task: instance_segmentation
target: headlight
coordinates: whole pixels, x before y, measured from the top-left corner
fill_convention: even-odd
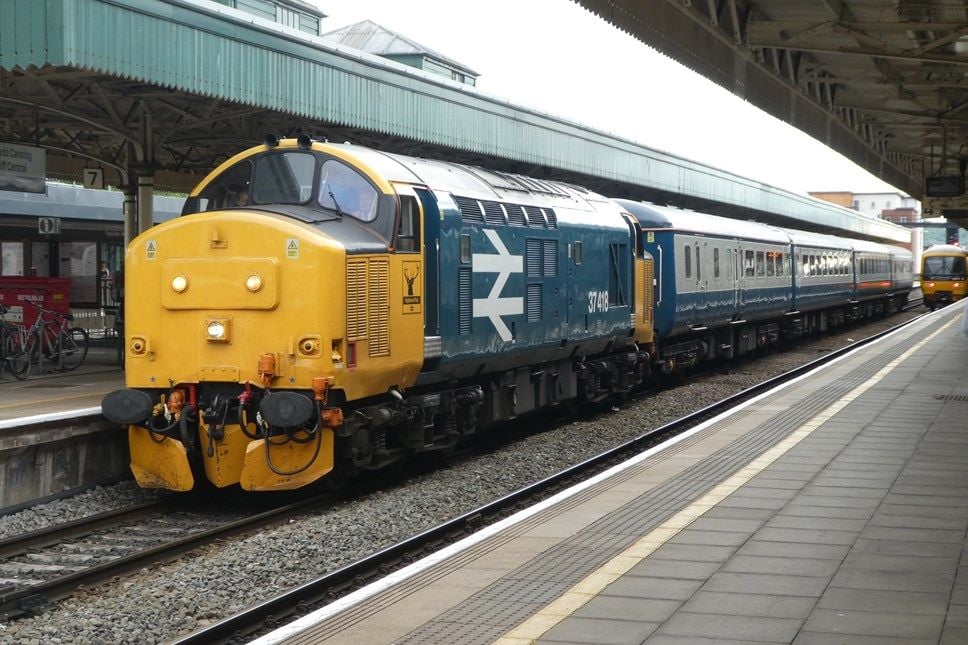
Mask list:
[[[210,338],[217,340],[224,338],[225,334],[225,327],[223,323],[217,321],[209,323],[208,328],[208,334]]]
[[[251,274],[246,280],[245,285],[248,290],[254,293],[259,291],[263,286],[263,280],[261,276],[257,274]]]
[[[175,292],[180,293],[184,292],[188,287],[189,282],[187,277],[183,275],[175,275],[171,280],[171,287]]]
[[[212,342],[228,343],[230,339],[230,323],[229,319],[209,319],[206,324],[207,341]]]

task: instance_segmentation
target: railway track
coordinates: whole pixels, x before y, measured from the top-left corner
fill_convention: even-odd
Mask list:
[[[918,316],[805,364],[674,421],[647,432],[632,440],[540,481],[334,571],[326,574],[174,641],[178,645],[241,642],[258,633],[270,630],[283,622],[312,611],[444,547],[474,532],[592,476],[749,399],[918,320]]]
[[[223,537],[242,534],[296,515],[332,499],[331,495],[313,497],[260,512],[227,512],[224,503],[215,511],[199,511],[196,497],[167,498],[96,515],[0,541],[0,620],[34,612],[52,602],[70,595],[77,587],[92,587],[113,577],[137,571],[151,564],[171,559]],[[365,560],[346,568],[345,579],[342,568],[324,582],[308,583],[313,588],[320,584],[326,597],[337,596],[388,569],[398,567],[472,531],[479,526],[505,516],[621,460],[736,403],[744,398],[842,353],[837,351],[815,362],[656,430],[521,491],[381,552],[375,566]],[[279,601],[294,604],[319,602],[315,600]],[[917,307],[921,302],[911,302],[905,309]],[[209,638],[224,638],[207,634],[197,643]],[[487,440],[479,451],[488,451]]]
[[[223,508],[199,510],[196,498],[168,498],[106,512],[6,539],[0,541],[0,621],[37,611],[49,603],[65,597],[81,586],[91,587],[117,576],[135,572],[149,565],[167,560],[210,543],[216,539],[243,534],[305,512],[308,508],[331,501],[332,495],[317,495],[288,504],[257,511]]]

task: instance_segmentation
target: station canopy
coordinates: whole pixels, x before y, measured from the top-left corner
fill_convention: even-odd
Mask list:
[[[399,153],[444,159],[579,184],[610,196],[653,201],[780,225],[907,244],[911,233],[894,224],[714,168],[490,96],[460,83],[347,47],[327,44],[319,37],[207,0],[3,0],[3,18],[0,22],[0,141],[38,146],[47,150],[47,177],[80,180],[86,168],[102,168],[105,183],[130,188],[146,177],[157,189],[184,192],[236,151],[260,143],[267,132],[281,137],[304,133],[340,143],[346,141]]]
[[[799,128],[887,182],[922,200],[925,216],[942,215],[968,228],[968,199],[965,195],[964,179],[968,156],[968,5],[961,0],[661,0],[649,3],[632,0],[576,0],[580,5],[776,117]]]

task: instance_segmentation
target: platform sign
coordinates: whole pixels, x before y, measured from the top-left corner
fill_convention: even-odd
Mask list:
[[[103,169],[99,168],[84,168],[82,172],[83,176],[83,184],[85,188],[92,189],[105,189]]]
[[[0,142],[0,190],[36,193],[46,193],[46,151],[41,148],[16,144]]]
[[[61,227],[61,219],[54,217],[40,217],[38,220],[38,233],[46,235],[55,235],[60,233]]]

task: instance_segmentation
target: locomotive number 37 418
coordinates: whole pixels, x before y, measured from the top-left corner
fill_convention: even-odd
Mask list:
[[[609,305],[608,291],[592,291],[588,293],[588,312],[592,313],[607,312]]]

